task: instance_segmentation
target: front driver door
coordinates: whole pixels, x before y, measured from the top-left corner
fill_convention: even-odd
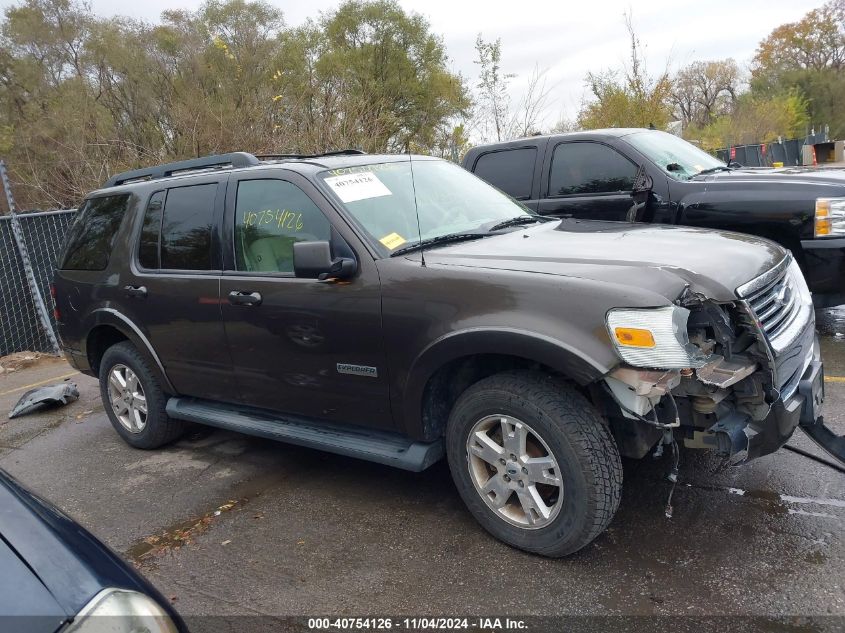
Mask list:
[[[330,205],[308,181],[297,174],[273,169],[232,178],[227,192],[226,227],[227,260],[221,285],[221,302],[225,330],[243,403],[281,412],[336,421],[387,428],[392,426],[388,395],[388,379],[381,329],[381,307],[379,278],[374,263]],[[338,282],[296,278],[293,265],[293,243],[316,240],[331,241],[334,256],[352,256],[358,261],[358,273],[350,280]]]
[[[598,220],[625,221],[633,202],[631,195],[638,166],[613,148],[602,143],[587,141],[560,142],[546,158],[548,164],[544,170],[545,177],[541,190],[541,198],[538,212],[544,215],[567,216]]]

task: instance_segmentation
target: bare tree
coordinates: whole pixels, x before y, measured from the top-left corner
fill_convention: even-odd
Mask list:
[[[528,78],[526,88],[522,98],[514,105],[509,92],[511,80],[517,78],[516,74],[503,72],[501,65],[501,44],[500,39],[487,43],[479,33],[476,43],[478,58],[474,63],[480,66],[473,126],[484,140],[501,141],[537,133],[539,125],[547,107],[550,91],[545,79],[546,71],[536,66]]]
[[[742,80],[738,65],[732,58],[722,60],[693,62],[679,71],[673,79],[671,98],[678,117],[685,126],[690,124],[707,125],[716,117],[732,110],[735,104]]]

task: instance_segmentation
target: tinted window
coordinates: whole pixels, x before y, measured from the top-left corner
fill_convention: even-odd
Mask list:
[[[166,192],[158,191],[151,197],[146,210],[140,238],[138,254],[139,263],[143,268],[152,269],[159,269],[159,242],[162,214]]]
[[[602,144],[585,142],[559,144],[555,149],[551,167],[549,196],[627,191],[632,191],[636,172],[636,166],[613,149]]]
[[[197,270],[207,270],[211,268],[211,233],[217,184],[202,185],[176,188],[168,190],[163,217],[161,236],[161,268],[166,269]]]
[[[298,187],[288,182],[279,180],[249,180],[239,182],[237,193],[235,242],[236,262],[238,270],[251,271],[293,273],[293,243],[305,241],[331,241],[330,223],[312,200]]]
[[[67,244],[61,268],[73,270],[102,270],[106,267],[116,234],[129,203],[129,194],[89,199],[82,209],[67,239]]]
[[[534,169],[537,151],[535,147],[500,151],[484,154],[477,160],[474,170],[475,174],[516,199],[528,199],[531,194],[532,177]]]

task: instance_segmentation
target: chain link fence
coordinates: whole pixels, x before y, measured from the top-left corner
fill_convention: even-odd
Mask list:
[[[26,269],[13,235],[10,216],[0,216],[0,356],[19,351],[36,351],[48,353],[56,353],[49,336],[42,326],[26,276]],[[51,309],[50,284],[59,253],[65,236],[75,216],[76,210],[21,214],[16,215],[29,256],[29,262],[41,299],[48,308],[48,314],[53,333],[57,338],[55,321]]]

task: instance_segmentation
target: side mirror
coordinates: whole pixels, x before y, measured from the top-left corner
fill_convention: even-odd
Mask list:
[[[633,204],[626,214],[626,220],[630,222],[637,222],[640,218],[640,211],[644,209],[648,202],[653,185],[653,180],[646,172],[644,165],[640,165],[636,174],[632,191]]]
[[[312,241],[308,242],[298,242],[293,244],[293,259],[295,276],[302,278],[314,278],[322,280],[332,278],[343,279],[351,277],[357,270],[357,263],[354,259],[342,257],[332,259],[330,243],[326,241]]]
[[[647,173],[644,165],[640,165],[636,174],[634,181],[632,195],[636,196],[637,194],[650,192],[653,187],[653,180]]]

